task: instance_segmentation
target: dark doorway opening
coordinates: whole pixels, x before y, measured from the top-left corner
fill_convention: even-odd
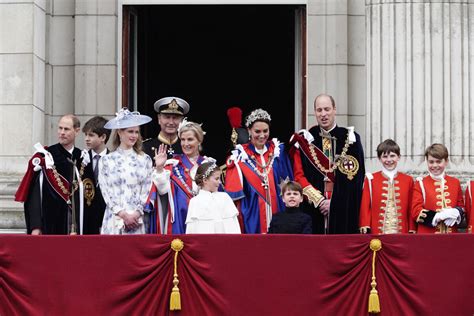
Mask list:
[[[295,11],[298,6],[277,5],[160,5],[158,6],[134,6],[138,21],[137,44],[138,67],[137,86],[137,107],[139,111],[155,118],[154,124],[147,124],[143,130],[144,137],[156,137],[159,131],[152,105],[157,99],[167,96],[177,96],[189,101],[191,108],[188,119],[202,124],[206,133],[203,154],[217,158],[219,164],[223,164],[231,146],[230,139],[231,129],[226,114],[228,107],[239,106],[243,112],[242,124],[245,124],[245,117],[252,109],[263,108],[272,115],[271,137],[276,137],[285,143],[294,130],[295,122]]]

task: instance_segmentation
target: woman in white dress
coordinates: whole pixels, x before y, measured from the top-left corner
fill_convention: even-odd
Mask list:
[[[151,121],[151,118],[136,112],[131,112],[126,109],[121,109],[114,119],[110,120],[104,128],[117,129],[113,136],[113,151],[99,160],[99,183],[106,206],[104,217],[101,229],[101,234],[119,235],[124,234],[145,234],[145,229],[143,222],[143,216],[146,202],[151,185],[152,162],[150,157],[141,150],[142,139],[140,133],[139,126]]]
[[[198,167],[195,177],[195,181],[200,189],[198,194],[190,200],[186,222],[186,234],[240,234],[241,232],[238,220],[238,210],[229,195],[225,192],[219,192],[218,190],[221,185],[220,176],[221,178],[221,171],[215,162],[205,162]]]

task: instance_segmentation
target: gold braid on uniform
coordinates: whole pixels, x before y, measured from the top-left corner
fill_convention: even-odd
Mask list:
[[[308,198],[309,202],[313,204],[315,206],[313,207],[318,207],[320,203],[324,200],[324,196],[321,194],[322,193],[313,187],[314,186],[309,185],[303,189],[303,195],[304,195]]]
[[[55,166],[52,167],[53,173],[53,175],[59,187],[63,193],[64,194],[69,194],[69,191],[65,186],[59,175],[58,171],[57,171]],[[71,185],[71,192],[75,191],[73,185]]]
[[[81,178],[81,180],[84,174],[85,165],[83,164],[81,164],[81,167],[79,173]]]
[[[423,209],[422,209],[419,214],[416,220],[417,223],[424,223],[424,220],[427,216],[427,214],[425,213],[429,212],[429,210]]]

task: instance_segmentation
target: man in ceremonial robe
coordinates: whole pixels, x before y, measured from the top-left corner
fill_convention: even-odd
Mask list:
[[[168,149],[167,153],[168,159],[173,158],[173,154],[183,154],[180,140],[178,136],[178,128],[184,117],[189,111],[190,107],[188,103],[182,98],[170,96],[162,98],[154,103],[154,109],[157,113],[158,123],[160,126],[160,131],[157,137],[146,139],[143,143],[143,151],[151,157],[155,166],[155,148],[157,151],[161,144],[167,145]],[[159,195],[155,190],[150,194],[148,207],[154,211],[145,213],[144,221],[146,229],[148,233],[165,233],[164,229],[165,225],[161,225],[161,231],[157,232],[156,225],[152,224],[156,222],[156,218],[157,214],[161,214],[160,222],[164,224],[166,221],[168,206],[168,195]]]
[[[353,127],[346,128],[337,126],[336,121],[336,106],[333,97],[324,93],[316,97],[314,104],[314,109],[318,125],[308,130],[303,130],[293,135],[290,141],[292,147],[290,153],[293,165],[295,180],[301,184],[307,203],[312,204],[313,208],[306,206],[302,209],[310,209],[309,215],[313,217],[313,233],[345,234],[358,233],[359,211],[365,170],[363,149],[359,135],[353,131]]]
[[[104,118],[100,116],[95,116],[86,122],[82,130],[85,135],[85,142],[88,150],[84,149],[82,153],[81,176],[84,186],[84,223],[83,234],[100,234],[100,228],[101,228],[106,205],[104,201],[98,179],[99,179],[98,165],[100,159],[109,153],[106,144],[110,136],[111,130],[103,127],[108,121]]]
[[[15,196],[16,201],[24,202],[25,217],[28,234],[36,235],[43,234],[57,234],[61,235],[79,232],[79,210],[80,200],[77,188],[77,182],[72,186],[73,171],[77,180],[79,173],[76,168],[80,166],[81,150],[74,146],[75,139],[80,131],[80,122],[74,115],[68,114],[60,118],[57,131],[58,143],[48,147],[43,147],[39,144],[35,145],[37,151],[29,162],[27,171]],[[72,213],[71,189],[75,190],[75,213]],[[76,162],[75,167],[71,162]]]

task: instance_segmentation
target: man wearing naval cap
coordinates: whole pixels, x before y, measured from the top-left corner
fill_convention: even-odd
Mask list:
[[[190,106],[186,101],[178,97],[164,97],[154,103],[154,109],[157,113],[158,123],[160,126],[160,131],[157,137],[148,139],[143,142],[143,151],[150,156],[154,162],[154,150],[158,148],[160,144],[166,144],[168,147],[168,158],[171,158],[175,153],[177,154],[182,153],[181,145],[178,136],[178,127],[183,118],[189,111]]]
[[[178,127],[184,117],[189,111],[189,104],[183,99],[176,97],[166,97],[160,99],[154,103],[154,109],[157,113],[158,123],[160,126],[160,131],[157,137],[148,139],[143,142],[143,151],[151,157],[154,164],[155,149],[158,149],[160,144],[166,144],[168,147],[168,158],[172,158],[173,154],[182,154],[181,142],[178,137]],[[165,227],[160,226],[155,223],[161,222],[164,223],[167,217],[168,207],[168,198],[167,194],[163,195],[156,194],[152,197],[153,203],[153,211],[149,213],[145,213],[144,221],[147,233],[162,234],[166,233]]]

